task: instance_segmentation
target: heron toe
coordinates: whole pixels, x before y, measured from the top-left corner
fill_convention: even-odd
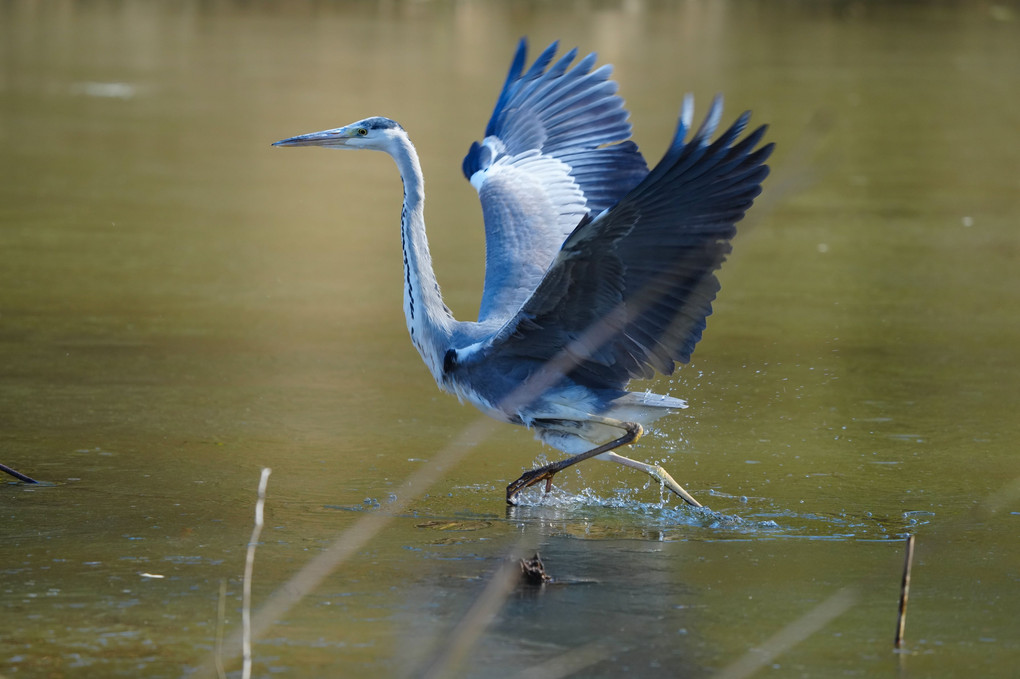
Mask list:
[[[516,496],[526,488],[545,480],[546,482],[545,492],[547,493],[551,490],[553,477],[556,472],[544,467],[525,472],[518,479],[507,486],[506,500],[509,505],[516,505]]]

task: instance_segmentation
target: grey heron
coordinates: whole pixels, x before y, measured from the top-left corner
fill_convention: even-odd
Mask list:
[[[578,60],[576,48],[557,60],[554,42],[526,70],[526,40],[521,40],[481,142],[473,142],[463,162],[463,172],[480,196],[485,230],[485,276],[478,321],[457,321],[444,303],[431,260],[425,228],[423,175],[415,149],[403,127],[389,118],[372,117],[341,127],[283,139],[273,145],[378,150],[390,154],[399,169],[404,195],[401,223],[404,313],[411,339],[439,387],[499,420],[529,427],[541,441],[571,456],[527,472],[507,487],[506,502],[516,505],[518,492],[543,480],[548,493],[555,473],[593,456],[644,471],[694,506],[701,506],[660,466],[625,458],[613,451],[638,440],[647,424],[687,403],[669,395],[626,391],[630,379],[673,373],[677,363],[686,363],[702,335],[719,284],[715,274],[730,251],[736,225],[760,192],[773,144],[761,145],[764,125],[740,138],[751,116],[747,111],[712,142],[722,114],[722,96],[716,96],[700,128],[687,140],[693,121],[693,96],[684,98],[674,139],[660,162],[650,170],[631,137],[631,126],[608,64],[595,69],[595,53]]]

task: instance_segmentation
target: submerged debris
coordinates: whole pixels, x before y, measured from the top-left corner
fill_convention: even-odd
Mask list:
[[[546,572],[542,561],[537,551],[532,559],[520,559],[522,579],[526,584],[535,585],[542,585],[553,580]]]

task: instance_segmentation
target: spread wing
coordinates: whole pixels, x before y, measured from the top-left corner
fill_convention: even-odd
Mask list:
[[[576,381],[595,388],[621,388],[633,377],[650,377],[654,371],[671,374],[677,362],[687,362],[704,329],[719,284],[714,274],[730,251],[736,224],[760,192],[773,144],[757,147],[766,129],[761,127],[738,141],[750,117],[745,113],[713,143],[709,142],[722,114],[722,97],[716,97],[705,121],[689,143],[684,141],[693,117],[693,99],[688,95],[672,145],[660,163],[613,208],[593,218],[584,218],[568,237],[536,290],[482,351],[487,357],[562,361],[565,349],[570,358],[564,372]]]
[[[577,53],[574,49],[553,63],[558,44],[552,43],[525,72],[526,43],[522,38],[482,142],[473,143],[463,163],[463,171],[480,194],[486,233],[486,274],[478,321],[504,324],[536,289],[566,238],[585,215],[597,215],[617,202],[649,172],[635,143],[628,141],[631,131],[627,114],[608,65],[592,70],[597,56],[593,53],[573,64]]]

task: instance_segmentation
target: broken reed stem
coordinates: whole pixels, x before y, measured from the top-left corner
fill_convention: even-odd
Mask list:
[[[242,679],[250,679],[251,675],[251,586],[254,563],[255,549],[260,538],[264,520],[264,505],[268,478],[271,472],[271,468],[263,468],[261,474],[258,490],[253,531],[247,548],[245,570],[243,582],[242,623]]]
[[[15,470],[5,465],[0,464],[0,471],[4,472],[14,477],[23,482],[31,484],[38,484],[39,482],[34,479]]]
[[[915,536],[912,534],[907,536],[906,545],[906,553],[901,584],[901,590],[899,602],[899,609],[894,646],[897,650],[902,647],[906,613],[909,593],[910,579],[913,557]]]

